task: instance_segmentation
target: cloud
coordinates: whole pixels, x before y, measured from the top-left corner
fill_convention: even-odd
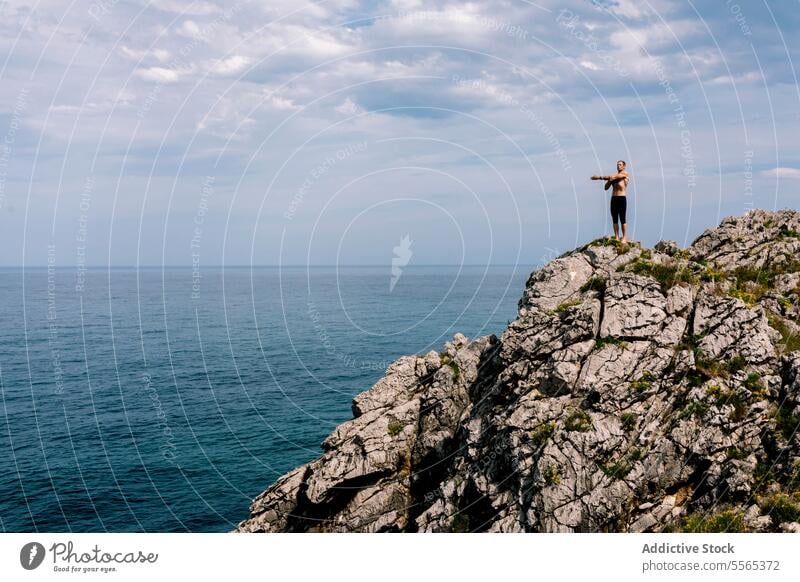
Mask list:
[[[191,69],[183,69],[159,67],[149,67],[136,70],[136,75],[141,79],[158,83],[174,83],[186,77],[191,73]]]
[[[121,54],[128,59],[137,61],[154,60],[161,63],[164,63],[170,60],[172,56],[169,51],[162,49],[151,49],[137,50],[123,45],[119,49],[120,54]]]
[[[675,2],[668,0],[650,0],[647,2],[642,2],[638,0],[590,0],[591,4],[598,8],[606,10],[611,13],[622,18],[637,20],[655,17],[656,16],[666,16],[674,10]]]
[[[795,127],[796,86],[790,58],[800,63],[795,37],[800,30],[798,12],[778,3],[763,11],[739,3],[746,30],[725,2],[547,0],[480,2],[448,0],[324,0],[271,0],[267,2],[200,0],[140,0],[112,3],[87,25],[85,10],[68,10],[52,3],[33,12],[20,0],[0,4],[0,45],[8,56],[3,82],[2,119],[13,120],[16,96],[25,90],[25,111],[8,170],[8,180],[26,184],[35,168],[37,182],[52,191],[81,191],[86,172],[118,177],[124,152],[146,173],[156,160],[160,174],[173,179],[163,189],[119,191],[134,203],[147,196],[147,212],[174,191],[176,208],[182,197],[190,216],[196,212],[197,190],[192,172],[209,171],[205,162],[179,168],[180,159],[223,155],[228,163],[215,168],[220,181],[238,182],[251,155],[263,156],[249,167],[231,214],[231,231],[250,237],[253,216],[263,197],[263,185],[297,145],[319,133],[335,152],[342,144],[369,140],[371,144],[402,136],[429,142],[369,148],[356,162],[336,165],[345,182],[403,161],[449,171],[491,206],[499,188],[479,156],[489,158],[517,194],[524,222],[540,224],[544,196],[566,209],[574,197],[570,178],[612,169],[617,158],[630,159],[638,174],[634,192],[643,215],[676,211],[663,222],[676,230],[658,234],[663,238],[683,238],[687,229],[682,193],[687,191],[685,137],[699,172],[695,201],[720,190],[700,176],[718,176],[717,167],[742,169],[742,150],[756,150],[752,164],[759,177],[800,179],[800,167],[784,155],[800,146]],[[393,190],[434,198],[449,188],[402,177],[365,187],[365,201]],[[546,217],[555,232],[569,232],[573,239],[602,228],[592,214],[576,210]],[[306,178],[308,167],[286,168],[284,190],[271,193],[264,212],[274,218],[284,214],[279,197]],[[292,224],[298,227],[326,201],[332,185],[320,183]],[[99,187],[92,211],[102,219],[105,199]],[[104,134],[96,123],[75,123],[77,116],[103,117]],[[329,247],[336,247],[336,223],[326,224]],[[248,251],[231,257],[247,262],[250,239],[241,244]],[[156,252],[141,261],[157,264],[162,256]],[[708,222],[694,213],[691,229]],[[48,230],[53,220],[42,211],[42,222]],[[537,191],[539,172],[548,192]],[[562,10],[575,19],[558,22]],[[0,256],[23,256],[18,248]],[[56,240],[69,249],[72,239]],[[29,152],[22,144],[35,137]],[[42,133],[40,150],[32,151]]]
[[[211,71],[219,75],[229,75],[241,72],[250,62],[250,58],[240,55],[235,55],[214,63]]]
[[[344,115],[352,116],[364,110],[348,96],[340,105],[335,108],[335,111]]]
[[[199,40],[205,38],[201,29],[197,22],[190,20],[185,20],[176,30],[177,34],[185,37]]]
[[[206,2],[201,0],[150,0],[148,3],[150,7],[166,12],[188,15],[199,15],[197,16],[216,14],[222,11],[221,7],[210,2]]]
[[[208,110],[197,123],[196,130],[205,134],[226,140],[233,139],[242,142],[249,138],[252,130],[256,128],[260,120],[268,118],[275,114],[281,115],[301,108],[292,99],[270,87],[255,87],[227,93],[211,104]]]
[[[761,174],[766,177],[773,177],[789,179],[800,179],[800,169],[796,168],[786,167],[778,167],[762,171]]]

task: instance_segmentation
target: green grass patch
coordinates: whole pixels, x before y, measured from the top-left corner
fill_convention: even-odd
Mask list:
[[[734,290],[745,292],[750,292],[758,298],[766,292],[775,287],[775,279],[780,275],[787,273],[795,273],[800,270],[800,261],[796,259],[789,259],[785,263],[769,265],[761,268],[749,267],[736,267],[731,273],[734,279]]]
[[[800,460],[796,460],[791,468],[790,468],[786,487],[789,491],[796,492],[800,492]]]
[[[759,459],[756,464],[753,475],[754,479],[754,492],[761,492],[766,491],[773,482],[777,481],[777,479],[773,469],[774,465],[767,460]]]
[[[695,368],[709,378],[720,377],[728,377],[728,369],[726,365],[717,359],[708,358],[700,348],[695,348],[694,352],[695,356]]]
[[[619,255],[628,253],[633,246],[632,244],[622,245],[619,239],[612,237],[602,237],[591,242],[588,246],[602,246],[615,248],[615,249]]]
[[[561,480],[561,476],[558,468],[552,465],[548,465],[542,472],[542,476],[544,480],[547,485],[556,485],[560,484]]]
[[[701,282],[716,282],[724,280],[727,278],[727,274],[723,271],[718,270],[712,267],[705,266],[699,273],[698,277]]]
[[[622,479],[632,470],[632,466],[624,460],[622,460],[609,464],[600,465],[602,472],[607,476],[616,479]]]
[[[800,430],[800,416],[793,414],[788,405],[780,405],[777,411],[776,418],[776,429],[787,441]]]
[[[754,305],[765,293],[774,288],[775,282],[778,275],[800,271],[800,261],[793,259],[782,264],[769,266],[764,268],[744,267],[738,267],[731,272],[734,280],[731,290],[727,294],[742,300],[749,306]]]
[[[695,514],[687,516],[683,519],[678,529],[679,532],[692,533],[727,533],[744,532],[745,530],[743,513],[730,510],[726,510],[710,515]]]
[[[590,416],[582,410],[578,410],[576,409],[571,412],[566,419],[564,426],[567,431],[586,432],[592,428],[592,421]]]
[[[780,226],[778,232],[778,239],[793,238],[800,238],[800,232],[790,228],[784,224]]]
[[[787,297],[782,295],[777,299],[778,303],[784,312],[792,307],[794,303],[791,299]]]
[[[673,264],[655,263],[655,262],[640,258],[630,263],[627,270],[636,274],[651,276],[658,281],[663,292],[675,285],[682,282],[692,284],[696,284],[699,279],[689,268]]]
[[[606,236],[593,240],[589,245],[590,247],[597,246],[609,246],[614,247],[619,245],[618,240],[613,237]]]
[[[764,514],[770,515],[775,523],[793,522],[800,521],[800,495],[797,494],[791,495],[783,493],[777,493],[761,499],[758,504]]]
[[[742,289],[732,288],[728,293],[729,296],[742,301],[748,308],[753,307],[763,294],[767,291],[766,287],[759,286],[749,292]]]
[[[679,415],[679,419],[688,419],[693,417],[702,418],[708,412],[709,408],[708,404],[701,402],[691,402],[683,409]]]
[[[638,417],[638,415],[634,413],[626,412],[628,413],[623,413],[620,417],[622,428],[627,432],[631,432],[635,428]]]
[[[631,389],[635,390],[635,391],[640,393],[649,390],[652,386],[652,380],[648,379],[643,376],[640,378],[631,382]]]
[[[737,287],[741,287],[746,283],[753,283],[758,286],[770,287],[774,282],[775,277],[778,273],[776,269],[766,268],[756,268],[748,266],[741,266],[734,269],[732,274],[736,281]]]
[[[781,352],[788,353],[800,350],[800,336],[794,334],[784,320],[779,316],[771,312],[767,312],[767,318],[770,326],[781,334]]]
[[[555,424],[551,423],[544,423],[529,433],[529,440],[534,447],[541,447],[546,443],[555,432]]]
[[[560,314],[566,311],[570,308],[582,303],[581,299],[574,299],[560,304],[553,310],[549,313],[554,314]]]
[[[389,436],[395,437],[401,433],[405,427],[404,423],[397,420],[391,420],[388,424],[388,428],[387,428]]]
[[[746,365],[746,360],[740,355],[736,355],[730,359],[725,363],[725,367],[729,374],[734,374],[743,369]]]
[[[625,341],[619,339],[612,336],[604,336],[596,339],[594,347],[595,350],[598,350],[602,348],[607,345],[614,345],[623,348],[629,344]]]
[[[445,353],[440,354],[440,359],[442,364],[448,366],[451,370],[451,374],[453,382],[458,382],[460,378],[461,374],[460,368],[455,360]]]
[[[740,448],[735,446],[727,448],[726,455],[727,459],[732,460],[744,460],[749,456],[747,452]]]
[[[716,406],[720,408],[727,405],[731,405],[734,409],[729,413],[729,417],[733,422],[738,422],[742,420],[746,417],[748,411],[748,407],[745,401],[739,393],[733,390],[722,390],[718,385],[708,388],[707,392],[714,397]],[[716,387],[716,391],[711,389]]]
[[[685,377],[691,387],[698,387],[702,385],[709,377],[697,369],[692,369],[687,372]]]
[[[758,398],[763,398],[766,394],[766,387],[759,374],[755,372],[750,372],[746,378],[743,384],[745,388]]]

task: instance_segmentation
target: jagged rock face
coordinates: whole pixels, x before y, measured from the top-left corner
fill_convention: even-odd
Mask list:
[[[800,213],[754,210],[703,233],[687,250],[665,240],[647,250],[634,243],[623,249],[608,239],[599,239],[559,257],[531,275],[519,305],[519,315],[499,338],[490,335],[471,342],[459,333],[439,353],[399,358],[374,387],[353,400],[354,419],[339,426],[323,443],[324,455],[284,476],[252,502],[250,517],[239,524],[239,532],[326,531],[487,532],[666,531],[677,530],[800,531],[800,342],[796,338],[800,293]]]

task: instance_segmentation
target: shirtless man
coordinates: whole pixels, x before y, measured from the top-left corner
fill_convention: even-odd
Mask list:
[[[622,225],[622,235],[621,244],[627,244],[626,205],[627,207],[626,190],[629,180],[629,176],[626,170],[626,162],[622,160],[617,162],[617,173],[613,175],[592,176],[591,180],[606,180],[604,188],[606,190],[613,186],[610,208],[611,212],[615,238],[619,240],[619,233],[618,220]]]

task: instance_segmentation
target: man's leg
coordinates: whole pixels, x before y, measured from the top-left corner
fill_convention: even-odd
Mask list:
[[[627,230],[626,215],[627,201],[627,197],[620,197],[620,203],[618,211],[619,217],[622,224],[622,228],[623,236],[621,241],[623,244],[627,243]]]
[[[619,215],[618,200],[612,196],[610,202],[610,208],[615,239],[619,240],[619,225],[618,227]]]
[[[623,235],[621,241],[623,243],[627,243],[627,223],[622,223],[622,229]]]

